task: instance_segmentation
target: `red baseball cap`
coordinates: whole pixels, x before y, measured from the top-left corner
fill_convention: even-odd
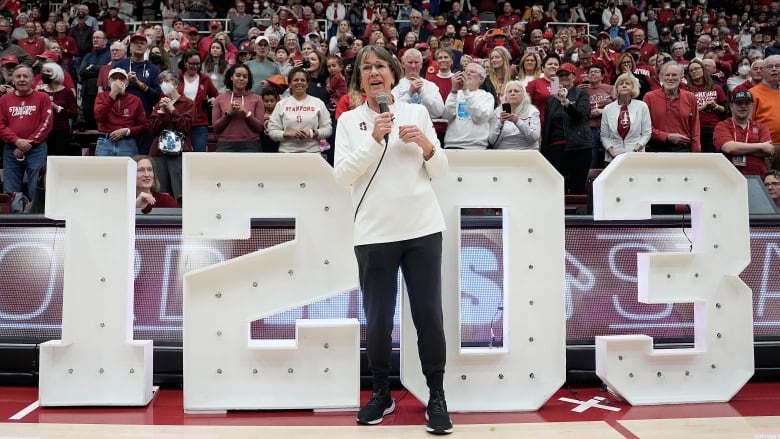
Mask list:
[[[188,27],[187,34],[191,34],[194,33],[199,34],[200,30],[196,27],[193,26],[189,28]]]
[[[37,56],[38,58],[47,59],[48,59],[56,63],[59,62],[59,55],[56,53],[52,51],[46,51]]]
[[[145,34],[141,32],[137,32],[131,36],[130,41],[131,42],[135,40],[141,39],[145,42],[147,42],[147,38]]]
[[[9,65],[7,64],[19,65],[20,63],[19,59],[16,56],[12,55],[4,55],[0,60],[0,65]]]
[[[570,63],[561,64],[556,73],[556,75],[561,73],[562,72],[567,72],[571,74],[576,74],[576,69],[574,65]]]

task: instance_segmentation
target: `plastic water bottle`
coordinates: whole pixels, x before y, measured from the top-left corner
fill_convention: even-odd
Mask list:
[[[458,119],[463,120],[472,118],[468,109],[467,103],[461,91],[458,91],[458,96],[457,115]]]

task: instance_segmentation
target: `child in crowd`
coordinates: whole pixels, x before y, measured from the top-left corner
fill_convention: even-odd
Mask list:
[[[338,56],[332,55],[327,58],[327,69],[329,74],[327,79],[326,88],[328,95],[329,102],[327,104],[328,108],[335,109],[339,99],[347,93],[347,84],[342,72],[343,72],[344,64],[342,59]]]
[[[264,106],[264,125],[263,134],[260,138],[261,144],[261,152],[278,152],[279,147],[279,143],[271,139],[268,135],[268,128],[270,116],[280,99],[279,93],[276,88],[271,86],[263,89],[262,94],[262,98]]]

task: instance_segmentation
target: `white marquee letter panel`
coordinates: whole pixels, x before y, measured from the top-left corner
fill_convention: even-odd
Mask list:
[[[450,173],[434,183],[447,224],[444,234],[442,283],[445,330],[447,338],[447,362],[445,380],[448,408],[453,411],[513,411],[538,409],[559,389],[565,379],[565,269],[563,179],[537,151],[462,151],[448,150]],[[459,271],[461,207],[499,207],[503,209],[503,291],[504,295],[503,348],[461,348],[460,325],[461,294],[467,286],[461,285]],[[402,300],[401,378],[404,385],[423,403],[427,403],[428,391],[417,354],[417,338],[408,308],[408,301],[404,293]]]
[[[631,153],[620,155],[594,182],[594,216],[596,220],[636,220],[650,218],[650,204],[690,204],[692,252],[648,254],[638,253],[638,296],[642,303],[694,303],[694,348],[653,350],[651,337],[635,335],[596,337],[597,376],[633,405],[714,402],[729,401],[754,373],[752,301],[751,291],[738,277],[750,260],[747,184],[744,177],[720,154],[654,154]]]
[[[352,208],[348,190],[335,182],[332,169],[318,154],[269,154],[189,153],[184,156],[183,189],[184,196],[183,239],[247,239],[250,235],[250,218],[295,218],[295,240],[185,274],[184,282],[184,408],[188,411],[222,411],[230,409],[272,409],[356,407],[359,402],[359,325],[357,319],[297,321],[295,341],[250,341],[250,322],[315,302],[357,287],[357,269],[352,243]]]
[[[133,340],[134,263],[136,162],[128,158],[64,157],[49,157],[48,163],[45,215],[49,218],[66,221],[65,240],[62,327],[61,339],[41,344],[39,398],[42,406],[59,406],[146,405],[152,398],[152,341]]]

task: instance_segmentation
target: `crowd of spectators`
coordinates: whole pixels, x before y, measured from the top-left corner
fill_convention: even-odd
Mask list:
[[[87,151],[73,139],[74,133],[97,131],[96,155],[150,155],[160,191],[181,198],[181,154],[191,151],[272,152],[313,152],[332,163],[335,127],[341,114],[363,103],[359,88],[349,86],[358,67],[354,65],[355,54],[366,45],[382,45],[396,55],[405,76],[394,89],[392,98],[426,107],[444,148],[475,149],[538,149],[565,177],[567,194],[584,194],[587,170],[603,168],[618,154],[631,151],[723,153],[745,175],[761,175],[780,166],[780,119],[773,116],[780,107],[780,2],[697,0],[693,3],[638,0],[521,2],[485,0],[403,0],[399,2],[324,0],[253,1],[163,0],[91,0],[78,4],[54,4],[1,0],[0,9],[0,138],[4,143],[4,192],[23,193],[26,181],[33,181],[48,155],[83,155]],[[42,100],[40,93],[46,93],[46,105],[29,105]],[[28,185],[27,196],[32,197],[36,185]]]

